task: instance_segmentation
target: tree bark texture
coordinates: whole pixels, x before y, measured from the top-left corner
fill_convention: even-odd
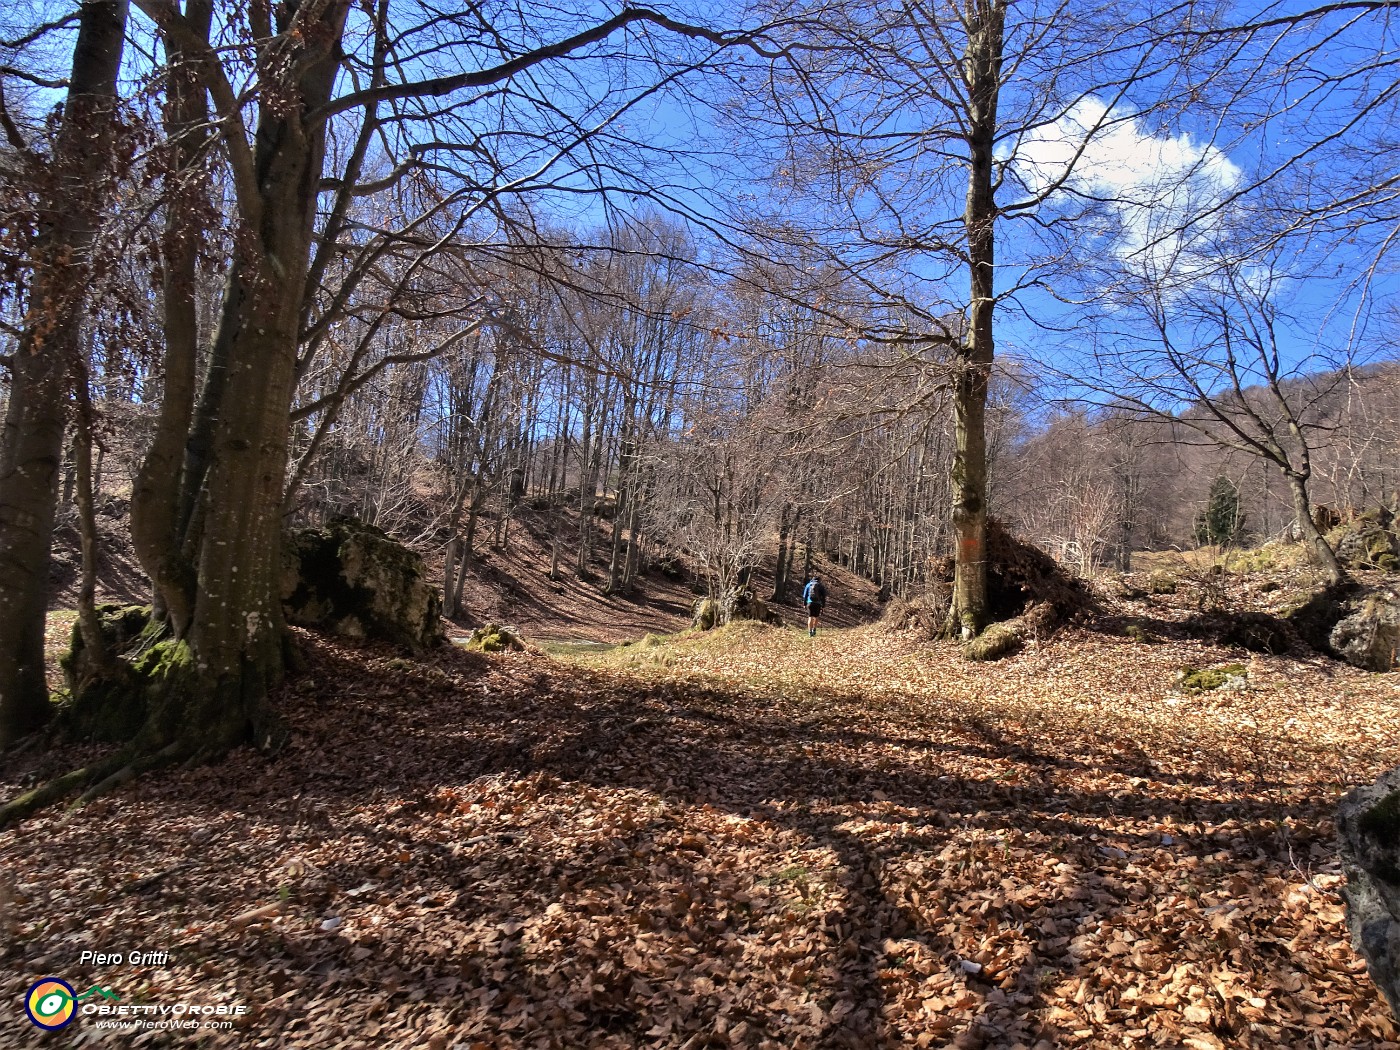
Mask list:
[[[1329,584],[1336,585],[1345,582],[1348,577],[1346,572],[1313,518],[1310,498],[1307,491],[1307,478],[1296,472],[1288,472],[1287,478],[1294,505],[1294,511],[1301,537],[1311,550],[1313,555],[1327,574]]]

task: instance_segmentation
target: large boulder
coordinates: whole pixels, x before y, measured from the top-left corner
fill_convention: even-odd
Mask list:
[[[160,631],[151,629],[151,606],[100,604],[95,610],[105,652],[117,660],[95,659],[89,650],[80,623],[74,623],[69,652],[59,659],[72,700],[62,714],[67,728],[75,737],[112,742],[125,742],[134,738],[146,722],[148,709],[145,685],[130,667],[159,640]]]
[[[1400,1018],[1400,767],[1383,775],[1375,784],[1355,789],[1340,802],[1337,817],[1340,851],[1347,884],[1342,891],[1354,947],[1367,963],[1372,978],[1388,1002],[1393,1013]]]
[[[389,641],[419,650],[439,644],[443,639],[440,591],[431,584],[422,558],[374,527],[350,519],[336,519],[320,529],[300,531],[285,540],[282,591],[285,616],[290,623],[325,630],[343,637]]]
[[[526,647],[516,628],[492,623],[488,623],[474,630],[465,644],[465,648],[482,653],[497,653],[505,651],[524,651]]]
[[[1338,621],[1331,631],[1329,640],[1330,648],[1343,659],[1355,666],[1374,671],[1388,671],[1396,666],[1397,652],[1400,648],[1400,598],[1394,592],[1378,590],[1367,595],[1355,605],[1355,611]]]
[[[719,621],[720,611],[719,603],[713,598],[706,597],[699,600],[693,609],[692,620],[693,624],[698,630],[707,631],[716,626]]]

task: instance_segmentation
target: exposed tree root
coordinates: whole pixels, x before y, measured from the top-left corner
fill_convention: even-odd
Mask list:
[[[29,816],[46,806],[60,800],[85,785],[106,777],[129,762],[131,758],[131,751],[124,749],[97,764],[71,771],[25,793],[0,807],[0,829]]]
[[[124,785],[143,773],[162,766],[180,761],[190,753],[190,749],[185,745],[177,741],[154,753],[141,755],[108,776],[82,794],[78,800],[78,805],[86,804],[120,786]]]
[[[179,761],[191,753],[187,745],[175,742],[155,752],[141,753],[127,747],[93,765],[71,771],[29,791],[0,807],[0,829],[25,818],[77,791],[85,785],[92,784],[79,798],[74,805],[83,805],[127,783],[142,773]]]

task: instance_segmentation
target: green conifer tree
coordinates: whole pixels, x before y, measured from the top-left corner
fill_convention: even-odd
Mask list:
[[[1244,515],[1241,511],[1238,489],[1231,480],[1224,476],[1218,476],[1211,484],[1206,506],[1197,516],[1195,522],[1195,534],[1198,545],[1225,545],[1238,541],[1243,531]]]

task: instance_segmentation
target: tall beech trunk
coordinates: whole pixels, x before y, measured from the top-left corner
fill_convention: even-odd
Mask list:
[[[127,8],[127,0],[91,0],[79,5],[79,26],[66,105],[49,171],[35,174],[45,195],[45,229],[35,246],[28,307],[14,360],[0,456],[0,654],[0,748],[45,724],[50,714],[44,664],[44,637],[50,555],[65,424],[65,398],[72,368],[80,351],[79,339],[94,231],[108,195],[107,180],[113,135],[117,76],[122,56]]]
[[[97,490],[93,458],[95,413],[91,401],[88,370],[83,362],[75,365],[73,384],[75,411],[73,453],[81,555],[80,585],[77,600],[78,626],[87,658],[95,667],[106,668],[111,666],[113,658],[102,632],[95,602],[99,540],[95,505]]]
[[[609,559],[609,571],[604,593],[616,593],[626,588],[625,567],[633,533],[631,523],[635,521],[634,502],[634,478],[636,470],[637,451],[634,436],[638,428],[635,420],[636,406],[626,402],[621,416],[623,423],[618,460],[618,482]],[[628,539],[624,542],[623,533],[626,524]]]
[[[131,535],[138,558],[154,585],[156,614],[177,624],[181,634],[191,618],[195,585],[193,568],[182,554],[179,513],[181,468],[196,398],[199,327],[195,290],[199,240],[203,231],[196,226],[201,182],[194,170],[207,133],[208,112],[205,89],[191,60],[179,40],[164,41],[169,60],[165,130],[172,149],[173,175],[162,239],[164,365],[162,398],[153,437],[133,485],[131,508]],[[212,0],[188,0],[185,14],[195,34],[207,41],[212,21]]]
[[[590,574],[591,545],[593,523],[592,519],[596,489],[595,462],[592,438],[592,431],[594,423],[594,404],[590,402],[585,405],[580,447],[579,514],[579,541],[575,564],[576,576],[586,579]]]
[[[348,6],[346,0],[303,0],[277,6],[273,37],[259,41],[261,92],[251,151],[234,142],[231,154],[238,216],[233,258],[214,332],[211,362],[189,427],[175,536],[167,535],[166,559],[186,559],[193,583],[186,622],[182,622],[179,580],[166,594],[175,642],[154,673],[164,676],[164,701],[152,707],[144,735],[148,744],[185,743],[191,750],[219,750],[246,740],[259,730],[265,694],[283,671],[285,632],[280,599],[281,515],[301,318],[325,148],[325,124],[311,115],[328,103],[334,83],[337,49]],[[212,91],[222,75],[202,45],[194,14],[143,3],[166,38],[201,55],[200,70]]]
[[[771,602],[780,603],[786,600],[791,556],[789,535],[792,525],[790,521],[791,507],[785,503],[781,511],[778,536],[778,541],[774,579],[774,587],[770,598]]]
[[[994,300],[994,229],[996,214],[993,181],[993,155],[1004,26],[1004,0],[969,5],[964,75],[968,90],[968,116],[969,178],[964,222],[968,244],[970,295],[967,337],[957,356],[953,388],[956,445],[951,474],[953,505],[952,520],[956,538],[954,586],[948,628],[968,639],[985,627],[988,615],[986,582],[987,456],[985,417],[990,376],[994,355],[993,326]]]
[[[1279,447],[1276,461],[1283,470],[1293,500],[1295,516],[1303,539],[1311,548],[1317,563],[1323,567],[1331,584],[1338,585],[1348,580],[1348,574],[1314,520],[1307,486],[1311,476],[1311,448],[1298,418],[1289,411],[1288,422],[1296,451],[1292,461]],[[1275,395],[1281,404],[1288,404],[1275,387]]]

